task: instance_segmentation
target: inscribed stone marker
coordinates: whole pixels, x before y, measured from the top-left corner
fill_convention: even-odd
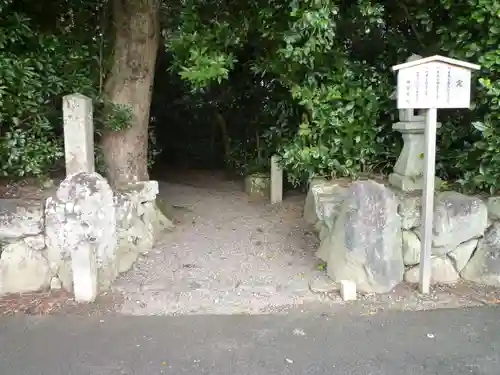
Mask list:
[[[94,173],[95,169],[94,156],[94,136],[93,113],[92,100],[81,94],[72,94],[63,97],[64,142],[65,152],[66,175],[82,172]]]
[[[283,171],[281,167],[278,162],[278,156],[271,156],[271,191],[270,195],[272,204],[282,202],[283,198]]]

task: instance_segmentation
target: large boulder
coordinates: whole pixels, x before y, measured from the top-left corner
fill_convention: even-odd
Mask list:
[[[433,237],[432,245],[434,254],[443,255],[453,250],[462,243],[474,238],[482,236],[488,225],[488,213],[486,205],[479,198],[468,196],[455,192],[450,191],[438,194],[436,201],[434,212]]]
[[[395,191],[396,195],[398,198],[398,212],[401,218],[401,225],[402,229],[408,230],[419,227],[421,224],[421,194],[417,195],[414,193],[407,193],[399,191]]]
[[[335,183],[330,182],[323,179],[316,179],[311,182],[304,206],[304,218],[307,223],[314,226],[315,230],[319,232],[324,228],[328,231],[332,229],[341,205],[346,193],[347,189]]]
[[[48,262],[43,256],[43,252],[34,250],[23,240],[18,242],[9,244],[3,247],[0,258],[0,294],[13,293],[21,293],[41,290],[50,288],[51,274]]]
[[[154,239],[154,233],[152,224],[148,222],[144,222],[142,218],[137,218],[134,221],[132,226],[126,229],[118,229],[117,260],[119,273],[125,272],[132,268],[133,265],[141,254],[145,254],[152,250]]]
[[[397,201],[393,193],[384,186],[373,181],[360,181],[352,183],[349,187],[333,229],[323,240],[318,251],[318,256],[327,261],[327,273],[334,281],[349,280],[356,282],[358,291],[365,292],[385,293],[393,289],[403,278],[404,267],[402,253],[401,221],[397,211],[398,207]]]
[[[325,179],[316,178],[310,182],[308,192],[305,200],[304,209],[303,215],[306,222],[311,225],[315,225],[318,220],[318,217],[316,207],[316,202],[315,193],[318,189],[322,190],[324,186],[328,185]]]
[[[459,280],[459,274],[453,265],[452,261],[449,258],[433,257],[430,262],[431,266],[431,277],[430,284],[456,284]],[[420,279],[420,265],[411,268],[405,272],[404,278],[406,282],[413,283],[418,283]]]
[[[456,249],[452,251],[447,254],[448,256],[453,262],[457,271],[461,272],[464,269],[478,245],[479,241],[478,239],[472,239],[459,245]]]
[[[149,181],[142,181],[131,183],[124,187],[120,187],[119,193],[124,194],[126,199],[132,202],[132,206],[137,209],[137,215],[142,218],[149,228],[151,225],[153,229],[154,241],[158,240],[165,232],[170,231],[174,229],[174,225],[168,216],[166,211],[172,208],[162,199],[158,199],[159,187],[158,182],[153,180]],[[120,211],[120,207],[117,204],[116,208]],[[119,212],[116,217],[120,217]],[[117,225],[121,228],[120,224]]]
[[[154,212],[154,203],[158,189],[158,185],[156,181],[149,181],[129,185],[115,192],[114,200],[114,204],[116,212],[118,245],[117,243],[117,254],[118,270],[120,273],[129,270],[135,262],[140,254],[144,254],[148,252],[152,249],[154,241],[154,216],[150,213]],[[172,228],[167,225],[166,229]]]
[[[467,280],[482,284],[494,286],[500,286],[500,222],[495,222],[486,232],[483,239],[480,240],[473,255],[461,273],[462,277]]]
[[[416,234],[411,231],[403,230],[402,233],[402,240],[403,260],[405,265],[410,266],[418,264],[420,262],[421,244],[419,239]]]
[[[43,202],[34,200],[6,199],[0,199],[0,239],[4,240],[17,239],[32,235],[37,235],[43,232],[43,219],[44,211]]]
[[[57,275],[65,289],[72,290],[73,284],[73,269],[78,268],[79,264],[72,264],[72,258],[81,259],[79,255],[74,257],[75,252],[84,251],[89,251],[94,254],[97,262],[99,288],[105,291],[118,274],[116,255],[117,240],[116,219],[113,196],[113,192],[105,179],[97,173],[88,173],[82,172],[67,176],[65,180],[61,183],[55,195],[47,199],[45,214],[47,254],[50,266],[53,273]]]
[[[493,220],[499,220],[500,218],[500,197],[496,196],[497,197],[490,197],[487,202],[488,213],[490,218]]]

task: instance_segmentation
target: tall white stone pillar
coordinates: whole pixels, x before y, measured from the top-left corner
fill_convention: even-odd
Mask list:
[[[82,172],[91,173],[95,173],[94,150],[94,135],[93,112],[92,100],[81,94],[72,94],[63,97],[64,144],[65,152],[66,175]]]

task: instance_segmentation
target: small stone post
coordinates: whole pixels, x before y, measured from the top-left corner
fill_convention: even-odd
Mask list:
[[[75,301],[80,302],[94,302],[98,294],[98,275],[96,251],[90,244],[84,243],[78,251],[71,251],[71,265],[73,277],[73,284]]]
[[[66,175],[82,172],[90,173],[94,173],[95,169],[94,154],[94,136],[93,113],[92,100],[81,94],[72,94],[63,97],[64,144],[65,152]]]
[[[282,202],[283,198],[283,171],[281,167],[278,162],[278,156],[275,155],[271,157],[271,190],[270,195],[271,203],[273,204],[277,203]]]

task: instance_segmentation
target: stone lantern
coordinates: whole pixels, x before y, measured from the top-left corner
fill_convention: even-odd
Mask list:
[[[426,120],[425,115],[425,111],[414,109],[399,109],[399,121],[393,124],[392,128],[402,134],[404,145],[394,167],[393,173],[389,175],[389,183],[393,186],[405,192],[418,191],[423,189],[424,181],[423,177],[425,165],[424,164],[425,138],[425,126]],[[409,62],[421,59],[421,56],[413,55],[406,60]],[[437,122],[437,129],[442,125]],[[436,185],[440,182],[438,178]],[[393,95],[394,100],[396,95]]]

